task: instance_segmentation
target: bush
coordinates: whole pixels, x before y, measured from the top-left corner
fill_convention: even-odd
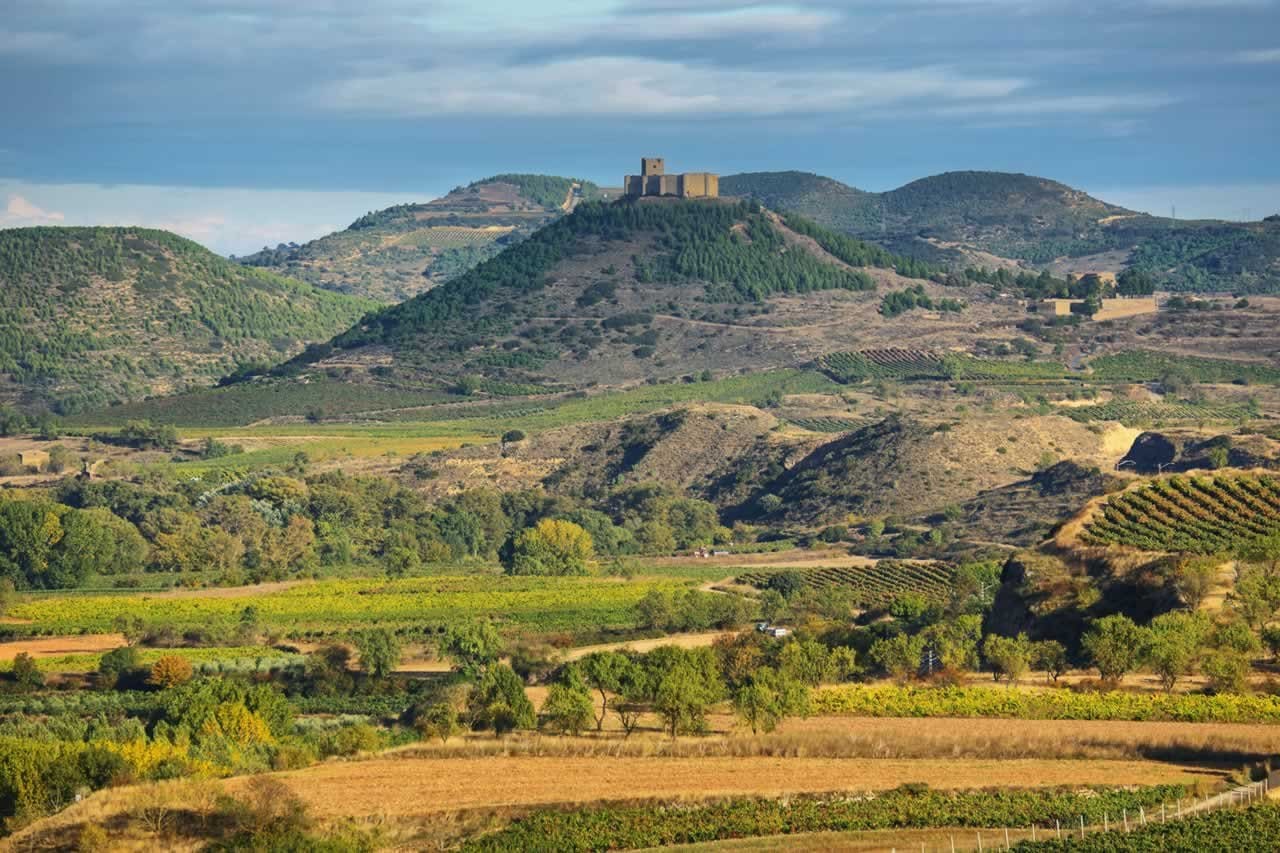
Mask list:
[[[180,686],[190,681],[193,676],[193,670],[191,664],[186,658],[176,655],[166,655],[158,659],[152,666],[148,679],[149,684],[164,689]]]

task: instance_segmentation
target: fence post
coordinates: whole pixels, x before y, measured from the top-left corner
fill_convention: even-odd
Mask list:
[[[1162,801],[1161,808],[1161,822],[1167,822],[1167,817],[1165,805]]]
[[[1037,841],[1036,827],[1034,823],[1031,825],[1031,829],[1032,839],[1033,843]]]
[[[1109,832],[1109,819],[1108,815],[1104,812],[1104,832]]]
[[[1061,840],[1062,836],[1061,826],[1060,824],[1060,820],[1055,820],[1057,835],[1058,840]]]
[[[1010,844],[1009,831],[1006,826],[1004,829],[1005,840],[1006,846],[1006,850],[1010,850]]]
[[[1085,825],[1082,813],[1079,817],[1080,831],[1080,835],[1081,839],[1085,839]]]
[[[1140,813],[1142,824],[1145,826],[1147,823],[1145,812],[1145,808],[1140,805]]]
[[[1124,831],[1127,833],[1129,832],[1129,826],[1127,820],[1127,809],[1122,810]]]
[[[979,853],[982,853],[983,849],[982,842],[982,836],[980,830],[978,833],[977,831],[978,849]]]
[[[955,853],[955,844],[954,835],[950,835],[950,843],[951,853]]]

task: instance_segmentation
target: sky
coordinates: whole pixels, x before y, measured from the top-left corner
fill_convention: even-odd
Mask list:
[[[671,170],[734,172],[794,169],[825,174],[866,190],[885,190],[937,172],[965,169],[1016,171],[1058,179],[1120,205],[1182,217],[1257,218],[1280,211],[1280,0],[484,0],[0,0],[0,225],[136,224],[170,228],[226,254],[312,238],[344,226],[365,212],[405,201],[424,201],[488,174],[519,171],[570,175],[616,186],[644,155],[665,156]]]

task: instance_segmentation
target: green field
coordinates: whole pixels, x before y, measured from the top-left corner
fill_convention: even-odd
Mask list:
[[[690,582],[669,578],[629,581],[599,578],[517,577],[487,574],[467,576],[422,577],[396,580],[369,579],[305,582],[281,591],[259,594],[250,587],[234,597],[127,595],[61,595],[37,597],[13,607],[9,614],[32,624],[10,626],[10,632],[60,635],[112,631],[118,618],[139,619],[147,626],[200,627],[234,627],[246,606],[253,605],[263,626],[291,637],[326,636],[363,628],[382,627],[411,632],[432,631],[473,618],[493,618],[505,627],[543,631],[587,631],[634,628],[636,603],[651,589],[676,591],[688,587]]]

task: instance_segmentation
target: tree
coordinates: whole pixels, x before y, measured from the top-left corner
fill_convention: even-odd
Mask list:
[[[1024,676],[1030,667],[1035,648],[1024,632],[1014,637],[1007,637],[994,634],[987,636],[983,643],[983,654],[998,679],[1002,677],[1011,688]]]
[[[437,702],[432,704],[419,716],[415,718],[414,723],[415,728],[423,738],[439,738],[443,745],[453,736],[459,732],[460,728],[457,712],[449,702]]]
[[[789,716],[808,713],[808,691],[803,685],[768,667],[760,667],[749,681],[737,689],[733,695],[733,707],[738,718],[750,728],[753,734],[773,731],[782,720]]]
[[[779,656],[779,672],[784,678],[815,687],[836,677],[830,651],[823,644],[813,640],[797,641],[793,640],[784,645]]]
[[[551,728],[562,733],[577,735],[591,724],[594,718],[594,708],[589,688],[581,673],[575,665],[566,667],[560,680],[552,684],[542,708],[542,716]]]
[[[587,684],[598,692],[600,696],[599,714],[596,719],[596,730],[601,732],[609,704],[609,693],[620,694],[632,664],[631,660],[626,656],[616,652],[604,651],[589,654],[580,661],[580,671]]]
[[[482,669],[497,660],[502,648],[502,641],[497,631],[490,622],[472,620],[451,627],[440,642],[440,650],[443,655],[452,658],[462,670],[473,677]]]
[[[10,607],[12,607],[16,597],[16,588],[14,582],[9,578],[0,578],[0,617],[6,615]]]
[[[36,661],[32,655],[26,652],[19,652],[12,662],[10,675],[12,680],[20,691],[34,689],[44,684],[44,677],[39,669]]]
[[[1197,557],[1180,561],[1174,569],[1174,586],[1183,602],[1193,610],[1198,610],[1213,587],[1221,560],[1207,557]]]
[[[126,645],[107,652],[100,658],[98,667],[95,676],[95,681],[98,686],[108,689],[116,687],[120,683],[121,679],[139,666],[139,656],[136,648]]]
[[[982,616],[975,614],[968,614],[931,625],[923,634],[927,648],[931,648],[944,668],[957,671],[974,670],[978,665],[978,646],[981,638]]]
[[[150,685],[165,689],[177,687],[190,681],[193,676],[193,670],[191,664],[186,658],[176,655],[165,655],[156,660],[152,666],[147,680]]]
[[[925,646],[925,638],[921,635],[912,636],[905,633],[899,633],[894,636],[879,640],[872,644],[868,652],[870,660],[894,678],[904,681],[919,671]]]
[[[1261,633],[1261,640],[1271,655],[1274,660],[1280,659],[1280,626],[1267,626]]]
[[[394,672],[400,661],[401,650],[398,638],[389,629],[373,629],[357,633],[353,639],[358,652],[361,669],[373,678],[383,678]]]
[[[1183,612],[1169,612],[1156,617],[1145,630],[1145,641],[1142,648],[1142,658],[1158,677],[1166,692],[1171,692],[1178,679],[1192,673],[1208,632],[1208,625],[1203,617]]]
[[[1254,631],[1259,631],[1280,612],[1280,574],[1273,573],[1263,565],[1256,564],[1244,567],[1229,597],[1233,609]]]
[[[641,627],[652,630],[666,630],[675,620],[673,604],[670,594],[664,590],[650,589],[636,605],[638,622]]]
[[[594,555],[593,544],[590,535],[580,526],[571,522],[557,519],[542,519],[534,527],[523,530],[514,540],[511,557],[506,566],[509,575],[584,575],[588,573],[589,564]]]
[[[1082,639],[1082,647],[1104,680],[1115,681],[1138,666],[1140,662],[1144,637],[1142,630],[1126,616],[1118,614],[1095,620]]]
[[[669,734],[674,738],[680,733],[702,732],[706,726],[706,714],[710,705],[719,699],[719,692],[697,668],[687,662],[680,662],[662,677],[655,693],[653,705],[656,712],[660,715]]]
[[[495,664],[488,667],[481,676],[472,695],[470,705],[472,724],[475,729],[491,729],[500,736],[516,729],[533,729],[536,724],[535,710],[525,692],[523,683],[511,668],[503,664]]]
[[[502,445],[512,444],[521,442],[525,440],[526,434],[522,431],[517,429],[513,429],[506,432],[502,435],[500,440]]]
[[[1062,643],[1055,640],[1046,640],[1033,643],[1033,667],[1045,672],[1052,681],[1056,682],[1062,674],[1066,672],[1069,664],[1065,648]]]

